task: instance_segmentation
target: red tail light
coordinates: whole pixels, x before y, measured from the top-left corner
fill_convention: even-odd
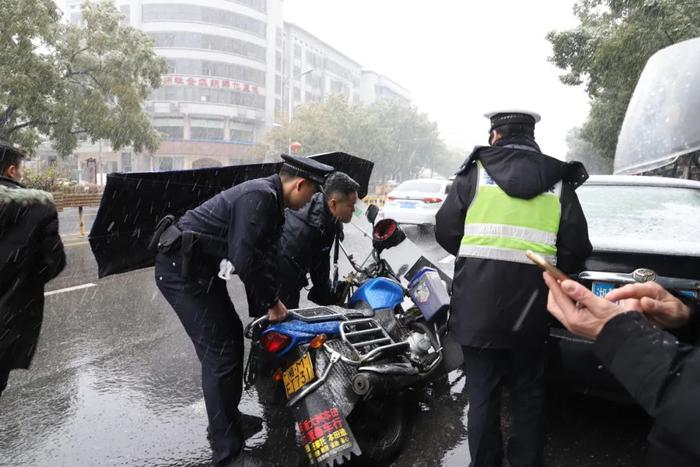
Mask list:
[[[387,200],[389,201],[393,201],[397,199],[396,198],[395,196],[387,196]]]
[[[264,335],[261,339],[261,344],[265,350],[271,353],[275,353],[279,352],[285,348],[290,343],[291,339],[289,336],[276,332],[271,332]]]
[[[424,198],[421,200],[425,203],[429,204],[438,203],[444,201],[440,198],[434,197],[430,197],[428,198]]]

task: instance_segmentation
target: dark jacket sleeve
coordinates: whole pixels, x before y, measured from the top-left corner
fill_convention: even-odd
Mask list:
[[[464,225],[467,210],[474,196],[476,172],[473,170],[468,170],[456,177],[446,198],[436,215],[435,236],[438,243],[441,247],[451,254],[457,256],[461,240],[464,234]]]
[[[700,461],[700,349],[679,343],[674,336],[650,324],[639,312],[628,312],[612,319],[605,325],[594,346],[595,353],[601,361],[623,385],[631,395],[655,420],[652,436],[656,442],[685,458]]]
[[[562,188],[561,201],[561,214],[559,230],[557,238],[557,255],[558,267],[566,272],[577,272],[582,269],[584,261],[592,253],[592,247],[589,239],[587,222],[579,201],[572,185],[564,181]]]
[[[56,277],[64,268],[66,264],[66,259],[64,249],[59,233],[59,228],[57,212],[55,207],[52,203],[48,208],[47,220],[44,229],[43,236],[41,239],[41,254],[43,262],[41,272],[44,282],[47,282]]]
[[[330,272],[330,256],[333,246],[333,242],[329,245],[324,245],[320,248],[312,249],[311,253],[310,274],[313,286],[309,293],[309,299],[320,305],[327,305],[333,303],[333,294],[331,289]]]
[[[276,245],[280,230],[277,225],[279,217],[277,202],[271,194],[258,191],[251,191],[238,199],[231,207],[228,236],[228,245],[229,259],[235,268],[235,272],[240,278],[248,290],[254,293],[261,306],[267,309],[278,301],[279,283],[276,272],[276,260],[270,257],[277,255]]]

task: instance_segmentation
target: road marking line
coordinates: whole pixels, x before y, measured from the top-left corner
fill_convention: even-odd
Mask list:
[[[439,259],[439,263],[449,263],[454,261],[455,257],[451,255],[449,255],[444,258],[440,260]]]
[[[61,293],[84,289],[96,286],[96,284],[92,283],[86,283],[86,284],[60,289],[47,292],[44,293],[44,296],[48,296]]]

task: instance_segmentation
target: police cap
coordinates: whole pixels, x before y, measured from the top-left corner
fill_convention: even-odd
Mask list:
[[[487,113],[483,115],[491,120],[491,131],[501,126],[506,125],[517,124],[533,126],[542,119],[539,114],[535,112],[527,110],[520,110],[511,109],[507,110],[501,110]]]
[[[333,167],[306,157],[301,157],[282,154],[281,156],[284,161],[282,168],[286,171],[295,175],[314,182],[320,185],[324,183],[325,179],[330,173],[334,171]]]

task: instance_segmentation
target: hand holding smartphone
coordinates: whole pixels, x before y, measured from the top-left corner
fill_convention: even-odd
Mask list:
[[[567,275],[540,255],[533,252],[527,249],[526,255],[534,264],[538,266],[545,271],[548,272],[559,282],[570,279]]]

